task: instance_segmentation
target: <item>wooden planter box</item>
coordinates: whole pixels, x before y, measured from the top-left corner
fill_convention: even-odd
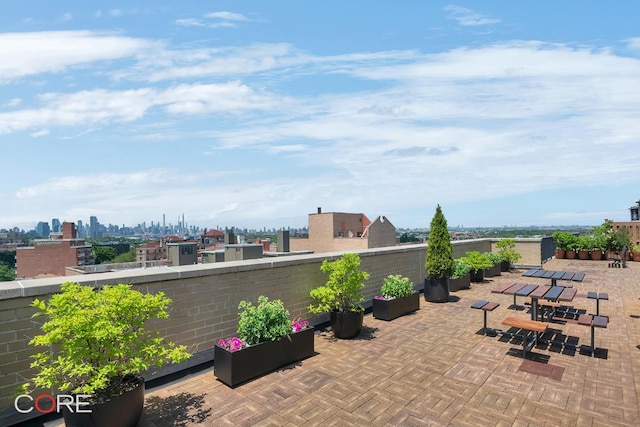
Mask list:
[[[214,349],[214,374],[222,383],[232,387],[258,377],[282,367],[312,356],[314,352],[314,328],[309,328],[290,335],[290,341],[286,336],[278,341],[264,342],[232,353],[226,349],[216,345]]]
[[[460,278],[450,278],[449,281],[449,288],[450,292],[455,292],[459,290],[465,289],[469,289],[471,280],[470,279],[470,273],[465,276]]]
[[[373,307],[373,316],[378,319],[389,321],[411,312],[418,310],[420,308],[419,293],[415,291],[413,294],[407,297],[400,298],[396,298],[392,300],[383,300],[373,299],[372,309]]]

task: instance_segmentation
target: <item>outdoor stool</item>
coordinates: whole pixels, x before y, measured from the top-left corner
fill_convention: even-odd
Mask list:
[[[608,323],[608,319],[603,316],[593,316],[588,314],[584,314],[579,316],[578,320],[578,324],[592,327],[591,328],[591,340],[590,353],[593,358],[595,354],[595,328],[606,328]]]
[[[471,308],[476,309],[483,309],[483,334],[486,335],[487,329],[487,312],[495,310],[500,304],[499,303],[491,302],[480,300],[478,300],[471,305]]]

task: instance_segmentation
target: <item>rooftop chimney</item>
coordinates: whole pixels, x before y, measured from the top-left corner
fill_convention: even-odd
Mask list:
[[[317,207],[317,213],[320,214],[322,213],[321,208],[322,207]]]

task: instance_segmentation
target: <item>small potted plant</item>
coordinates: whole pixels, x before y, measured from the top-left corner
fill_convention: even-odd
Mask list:
[[[484,274],[485,277],[492,277],[501,275],[501,260],[500,256],[496,253],[492,252],[485,252],[485,255],[490,259],[492,263],[491,267],[485,269]]]
[[[108,285],[101,290],[71,282],[61,284],[61,292],[53,295],[48,302],[36,300],[31,305],[39,310],[34,316],[44,315],[47,319],[42,326],[43,334],[35,336],[29,344],[47,348],[35,355],[31,367],[36,369],[37,373],[32,380],[35,387],[50,390],[54,393],[73,395],[77,394],[90,395],[90,405],[86,408],[90,413],[71,412],[66,405],[62,407],[66,425],[81,426],[136,426],[143,411],[144,399],[144,380],[141,374],[151,368],[183,361],[190,357],[184,346],[178,346],[160,337],[157,331],[145,328],[145,323],[152,318],[168,318],[167,309],[171,301],[162,292],[155,294],[144,294],[124,284]],[[28,393],[32,388],[32,383],[26,383],[21,388],[22,393]]]
[[[214,349],[214,374],[220,381],[229,386],[233,387],[277,369],[313,355],[314,351],[314,331],[306,320],[289,320],[289,312],[284,306],[281,300],[270,300],[265,296],[259,296],[257,307],[247,301],[241,301],[238,307],[239,311],[237,332],[238,336],[220,340]]]
[[[632,257],[633,261],[638,262],[640,262],[640,244],[634,244],[632,247]]]
[[[373,316],[378,319],[389,321],[408,313],[415,311],[419,309],[419,293],[414,290],[413,285],[409,278],[398,275],[389,275],[384,281],[381,287],[381,295],[374,298],[372,305]]]
[[[469,251],[471,252],[466,252],[464,257],[461,257],[461,260],[467,264],[470,268],[470,278],[471,282],[478,283],[484,281],[484,270],[491,267],[493,263],[487,255],[486,253],[481,253],[478,251]]]
[[[555,256],[557,259],[561,259],[566,258],[566,253],[569,249],[568,245],[570,240],[573,238],[573,235],[565,231],[557,231],[552,234],[553,241],[556,245]]]
[[[425,263],[425,267],[427,278],[425,278],[424,293],[425,300],[431,302],[447,302],[449,298],[449,279],[453,273],[454,269],[453,250],[445,216],[442,211],[440,205],[437,205],[436,211],[430,224],[430,230]]]
[[[449,290],[452,292],[456,292],[459,290],[466,289],[470,288],[470,267],[461,259],[459,258],[454,260],[454,271],[452,275],[449,280]]]
[[[578,236],[576,239],[576,247],[577,255],[578,259],[582,260],[586,260],[590,259],[590,255],[589,251],[593,248],[593,240],[591,236]]]
[[[329,312],[332,330],[336,338],[343,339],[349,339],[358,336],[362,330],[364,309],[359,303],[365,299],[361,291],[365,285],[365,281],[369,278],[369,274],[360,269],[360,258],[358,254],[352,253],[344,253],[342,257],[334,261],[324,260],[320,269],[329,276],[325,285],[311,290],[310,295],[317,303],[309,306],[309,312],[318,314]]]
[[[521,254],[515,250],[515,239],[501,239],[496,245],[498,249],[498,254],[501,260],[501,272],[508,272],[521,258]],[[564,257],[564,250],[563,255]]]

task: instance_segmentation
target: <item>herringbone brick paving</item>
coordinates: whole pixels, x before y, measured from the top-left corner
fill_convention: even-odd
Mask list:
[[[500,302],[500,307],[487,315],[490,327],[502,328],[501,320],[508,316],[529,317],[528,310],[511,308],[512,296],[489,293],[492,287],[509,282],[543,284],[549,280],[522,278],[523,269],[506,273],[452,294],[449,303],[435,304],[421,300],[420,310],[387,323],[365,315],[365,329],[357,339],[336,341],[329,332],[317,332],[315,339],[316,356],[232,389],[215,380],[212,367],[148,391],[142,427],[211,425],[216,426],[476,426],[640,426],[640,263],[628,262],[628,269],[610,269],[605,261],[553,260],[544,265],[549,270],[583,271],[587,273],[585,282],[573,284],[579,291],[572,304],[590,313],[595,312],[595,301],[586,298],[586,291],[608,292],[610,299],[601,303],[601,313],[610,317],[608,328],[596,330],[597,357],[558,347],[538,345],[528,359],[537,367],[534,372],[542,373],[551,366],[560,380],[519,370],[523,363],[520,341],[506,337],[481,335],[482,311],[469,308],[472,302],[478,299]],[[580,344],[590,344],[590,329],[569,320],[552,324],[556,337]]]

